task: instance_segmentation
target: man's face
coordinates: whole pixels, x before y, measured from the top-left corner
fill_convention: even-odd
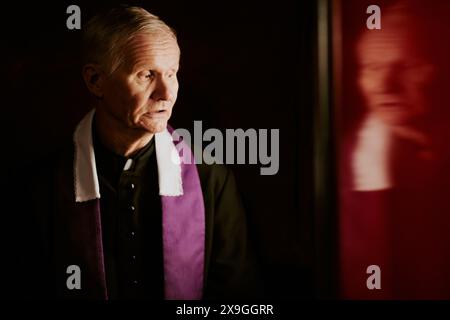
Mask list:
[[[178,86],[177,73],[179,66],[180,51],[176,41],[168,35],[155,36],[142,34],[131,40],[125,50],[125,60],[112,75],[106,77],[103,83],[103,98],[100,106],[126,128],[136,129],[155,134],[164,130],[171,115],[173,106],[177,98]]]
[[[424,115],[426,111],[427,103],[424,89],[431,79],[433,67],[423,56],[420,52],[418,42],[408,32],[406,28],[392,28],[374,32],[368,32],[363,37],[359,46],[358,57],[360,65],[359,84],[369,109],[376,116],[389,125],[406,125]]]

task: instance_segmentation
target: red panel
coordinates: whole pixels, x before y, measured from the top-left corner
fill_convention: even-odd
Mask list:
[[[365,11],[374,1],[346,0],[334,7],[340,18],[334,28],[335,52],[336,113],[337,141],[339,158],[340,242],[341,293],[343,297],[369,299],[388,298],[413,299],[450,298],[450,106],[449,101],[450,83],[449,42],[446,38],[450,30],[450,4],[440,0],[418,1],[376,1],[381,10],[381,29],[368,30],[366,23],[369,16]],[[381,269],[381,289],[368,290],[366,268],[371,265],[378,265]]]

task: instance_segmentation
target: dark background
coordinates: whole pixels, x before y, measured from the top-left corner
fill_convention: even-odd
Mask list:
[[[312,132],[314,96],[316,1],[281,0],[275,1],[163,1],[111,1],[106,5],[91,1],[43,1],[27,4],[22,1],[0,5],[1,55],[1,101],[2,106],[1,129],[2,148],[1,161],[3,175],[12,175],[26,164],[31,164],[50,153],[70,137],[76,124],[90,108],[81,75],[79,56],[80,31],[66,29],[66,8],[72,4],[80,5],[82,25],[101,9],[120,3],[136,4],[159,16],[177,31],[181,52],[180,89],[171,124],[176,127],[191,128],[194,120],[203,120],[203,128],[251,128],[280,129],[280,170],[275,176],[263,176],[259,175],[260,165],[234,165],[233,169],[247,210],[251,237],[255,245],[267,290],[264,296],[274,298],[290,298],[311,297],[315,296],[314,287],[313,148]],[[5,209],[8,214],[20,214],[20,205],[13,205],[14,209]]]

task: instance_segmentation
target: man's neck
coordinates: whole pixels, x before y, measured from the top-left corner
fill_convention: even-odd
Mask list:
[[[126,157],[132,156],[149,143],[154,135],[139,129],[127,128],[112,116],[97,108],[96,112],[94,125],[101,143],[107,148],[119,155]]]

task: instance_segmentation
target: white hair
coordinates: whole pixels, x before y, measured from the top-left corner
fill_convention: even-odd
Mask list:
[[[171,37],[176,41],[176,32],[158,17],[139,7],[122,6],[94,16],[86,25],[83,29],[83,64],[94,63],[99,65],[109,74],[113,73],[124,61],[124,49],[129,41],[138,35],[145,34],[158,36],[163,35]]]

